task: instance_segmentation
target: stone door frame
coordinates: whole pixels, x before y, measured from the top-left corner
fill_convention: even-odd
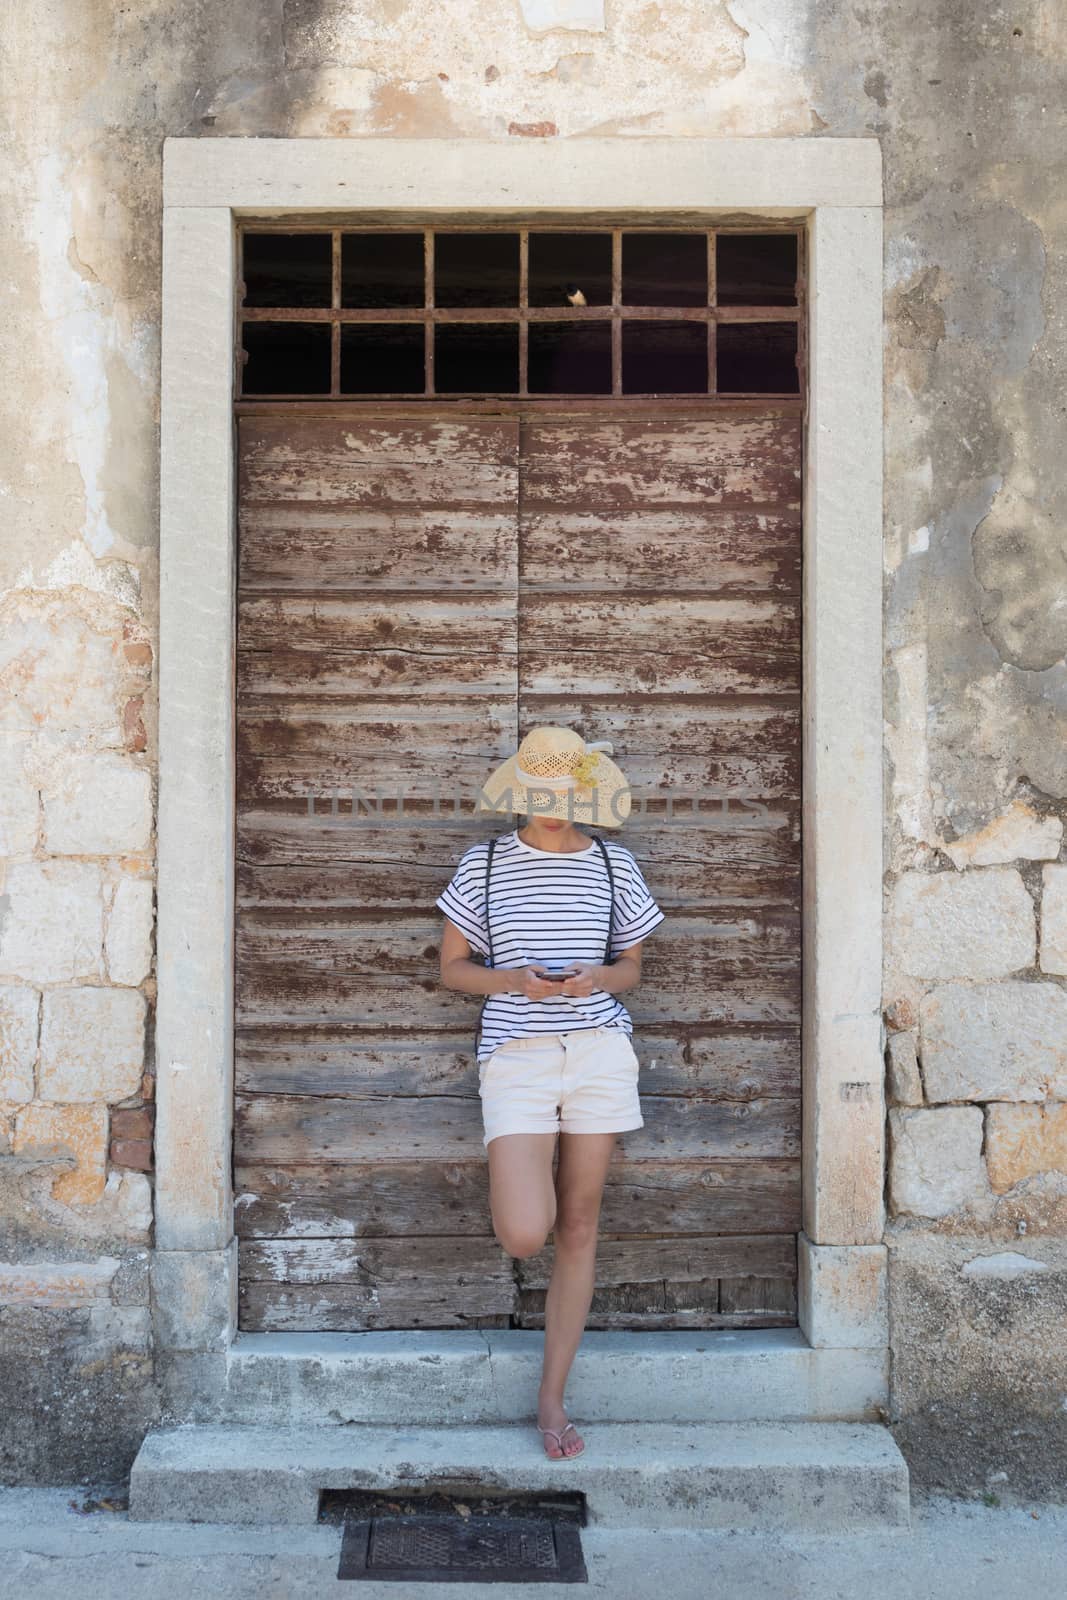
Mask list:
[[[872,138],[621,139],[477,140],[168,138],[164,143],[162,312],[157,1011],[156,1242],[151,1290],[159,1355],[216,1357],[230,1348],[237,1331],[237,1256],[231,1171],[233,1101],[235,485],[235,225],[238,219],[362,213],[397,222],[414,212],[524,220],[543,214],[606,212],[648,221],[666,213],[692,224],[742,215],[800,221],[807,228],[809,273],[808,401],[803,497],[802,868],[803,1229],[799,1238],[799,1322],[808,1344],[823,1351],[885,1350],[888,1343],[883,1225],[884,1111],[882,1017],[882,182],[880,145]]]

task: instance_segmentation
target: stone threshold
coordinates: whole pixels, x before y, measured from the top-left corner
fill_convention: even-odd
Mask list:
[[[532,1426],[502,1426],[198,1427],[153,1430],[146,1438],[131,1470],[130,1515],[133,1520],[292,1524],[316,1522],[321,1491],[362,1488],[399,1493],[432,1490],[461,1496],[565,1488],[584,1493],[589,1522],[616,1527],[683,1527],[839,1532],[908,1529],[910,1518],[907,1465],[887,1428],[872,1424],[647,1424],[642,1427],[602,1422],[582,1427],[587,1449],[564,1463],[548,1459]]]
[[[273,1426],[396,1423],[509,1423],[533,1417],[543,1349],[542,1330],[399,1330],[350,1333],[238,1333],[228,1346],[215,1352],[159,1352],[166,1421]],[[761,1330],[585,1331],[567,1385],[567,1403],[574,1416],[603,1423],[871,1422],[883,1417],[888,1395],[888,1351],[884,1348],[812,1348],[799,1327]]]

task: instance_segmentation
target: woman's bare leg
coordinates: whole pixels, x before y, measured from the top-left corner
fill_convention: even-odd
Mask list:
[[[496,1238],[509,1255],[520,1258],[538,1253],[543,1248],[556,1216],[557,1202],[552,1170],[556,1132],[504,1134],[491,1139],[487,1146],[492,1221]]]
[[[554,1227],[554,1264],[546,1296],[544,1361],[538,1399],[538,1424],[559,1431],[568,1419],[563,1404],[565,1384],[582,1336],[594,1289],[597,1240],[603,1188],[618,1137],[617,1133],[561,1133],[556,1183],[557,1206]],[[544,1438],[549,1456],[556,1457],[581,1449],[581,1437],[571,1428],[561,1440],[562,1452],[551,1435]]]

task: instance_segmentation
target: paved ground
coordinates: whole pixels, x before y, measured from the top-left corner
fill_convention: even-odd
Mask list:
[[[420,1600],[433,1593],[445,1600],[506,1600],[516,1596],[597,1593],[619,1600],[648,1600],[651,1591],[678,1600],[720,1596],[735,1600],[982,1600],[1056,1600],[1067,1590],[1067,1507],[990,1506],[939,1499],[914,1501],[912,1531],[871,1538],[781,1537],[723,1533],[581,1530],[590,1583],[585,1586],[352,1583],[337,1580],[340,1529],[131,1523],[122,1510],[87,1509],[104,1491],[65,1489],[0,1489],[0,1596],[29,1600],[130,1600],[301,1600],[339,1593],[355,1600]]]

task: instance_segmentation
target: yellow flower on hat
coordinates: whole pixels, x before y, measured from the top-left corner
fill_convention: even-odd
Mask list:
[[[596,784],[599,775],[597,771],[600,761],[601,752],[597,750],[587,750],[573,768],[571,774],[577,783],[583,787],[590,787]]]

